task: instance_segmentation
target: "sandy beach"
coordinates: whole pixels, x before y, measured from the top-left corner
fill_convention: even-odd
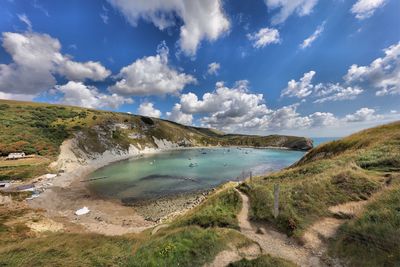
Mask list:
[[[42,210],[46,217],[56,222],[64,224],[65,231],[92,232],[107,235],[117,235],[140,232],[178,215],[198,205],[205,197],[207,193],[201,192],[175,196],[130,206],[126,206],[118,201],[100,198],[90,193],[85,184],[82,180],[89,174],[97,169],[118,161],[170,150],[185,149],[165,140],[157,140],[158,148],[145,148],[140,150],[133,146],[127,151],[107,151],[102,154],[89,157],[79,150],[75,144],[73,138],[62,143],[60,154],[56,162],[51,163],[51,167],[59,172],[57,176],[49,178],[43,176],[35,180],[35,186],[45,189],[38,197],[27,201],[31,208]],[[76,210],[88,206],[89,213],[79,216],[75,215]],[[71,223],[81,227],[70,227]]]

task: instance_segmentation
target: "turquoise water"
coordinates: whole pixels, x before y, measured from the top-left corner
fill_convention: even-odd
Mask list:
[[[268,149],[232,148],[216,148],[179,150],[161,153],[115,163],[100,169],[91,174],[89,178],[107,177],[92,181],[88,184],[89,189],[96,194],[103,197],[118,199],[124,202],[133,202],[137,200],[151,199],[180,193],[207,190],[227,181],[241,179],[249,175],[250,171],[255,175],[277,170],[288,166],[301,158],[304,152]]]

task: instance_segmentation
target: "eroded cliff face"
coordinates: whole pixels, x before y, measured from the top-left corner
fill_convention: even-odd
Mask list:
[[[63,142],[60,148],[60,153],[56,161],[50,165],[54,171],[69,173],[78,171],[83,172],[89,172],[113,162],[145,154],[187,147],[214,146],[236,146],[267,147],[298,150],[306,151],[312,148],[312,142],[309,138],[276,135],[270,136],[229,135],[219,134],[210,134],[202,129],[184,126],[166,121],[147,118],[143,121],[142,119],[134,121],[121,123],[117,120],[112,121],[110,120],[100,124],[77,131],[73,134],[73,137]]]
[[[312,139],[301,137],[274,135],[268,136],[217,134],[206,129],[185,126],[167,121],[144,117],[140,117],[130,121],[121,122],[117,120],[109,120],[100,124],[80,130],[74,133],[71,149],[76,156],[81,159],[95,159],[104,154],[122,155],[127,154],[139,154],[143,151],[150,151],[176,149],[182,147],[217,146],[239,146],[262,147],[272,147],[306,151],[313,147]]]

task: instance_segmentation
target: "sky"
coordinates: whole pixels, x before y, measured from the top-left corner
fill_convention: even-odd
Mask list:
[[[315,137],[339,137],[376,125],[400,119],[400,0],[258,0],[241,1],[227,0],[72,0],[68,1],[42,0],[3,0],[0,4],[0,98],[55,103],[139,114],[171,120],[187,125],[215,128],[227,132],[255,134],[288,134]]]

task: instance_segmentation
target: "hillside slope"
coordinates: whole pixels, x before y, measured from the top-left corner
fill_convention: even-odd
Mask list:
[[[159,119],[121,113],[65,106],[36,103],[0,100],[0,156],[5,156],[13,152],[24,152],[29,155],[37,155],[27,163],[11,162],[0,162],[0,179],[30,178],[46,171],[46,166],[59,155],[59,148],[63,141],[69,138],[74,138],[79,149],[89,156],[94,157],[111,150],[123,153],[133,146],[137,149],[152,148],[166,148],[170,146],[231,146],[276,147],[300,150],[307,150],[312,148],[312,140],[300,137],[271,135],[273,136],[239,135],[227,134],[211,129],[186,126],[173,122]]]
[[[343,223],[337,231],[336,235],[326,240],[329,246],[322,258],[339,258],[343,266],[399,266],[400,258],[400,208],[399,204],[400,188],[399,160],[400,154],[400,121],[357,133],[341,140],[324,144],[312,150],[293,166],[267,176],[255,177],[240,187],[250,198],[250,218],[262,225],[268,225],[297,239],[300,243],[304,242],[303,235],[314,223],[326,218],[342,219]],[[200,205],[183,215],[164,225],[136,234],[132,234],[115,237],[84,233],[76,229],[71,232],[49,232],[37,233],[27,226],[33,223],[46,221],[39,211],[30,209],[23,204],[27,192],[11,194],[12,204],[0,205],[0,265],[11,266],[26,266],[30,265],[51,266],[94,266],[202,266],[211,262],[225,251],[232,251],[243,258],[250,249],[258,246],[239,232],[240,226],[237,216],[243,204],[239,193],[229,184],[219,188]],[[253,260],[241,260],[231,266],[293,266],[286,260],[264,255]],[[349,203],[367,203],[360,214],[352,215],[333,213],[331,207],[338,204]],[[272,215],[273,192],[274,184],[280,184],[280,212],[277,218]],[[258,257],[252,251],[251,258]]]
[[[400,121],[362,131],[340,140],[323,144],[311,150],[297,163],[286,169],[267,176],[258,177],[240,187],[249,195],[251,202],[251,218],[255,221],[266,223],[304,243],[304,234],[311,226],[325,218],[340,218],[344,223],[339,229],[336,238],[332,240],[329,252],[332,257],[340,257],[345,265],[356,266],[398,266],[400,262],[400,215],[399,210],[400,180]],[[334,213],[332,207],[338,204],[357,203],[368,204],[360,215],[349,215],[338,213]],[[280,207],[279,215],[275,218],[273,214],[273,205],[274,201],[273,192],[274,185],[280,185]]]

